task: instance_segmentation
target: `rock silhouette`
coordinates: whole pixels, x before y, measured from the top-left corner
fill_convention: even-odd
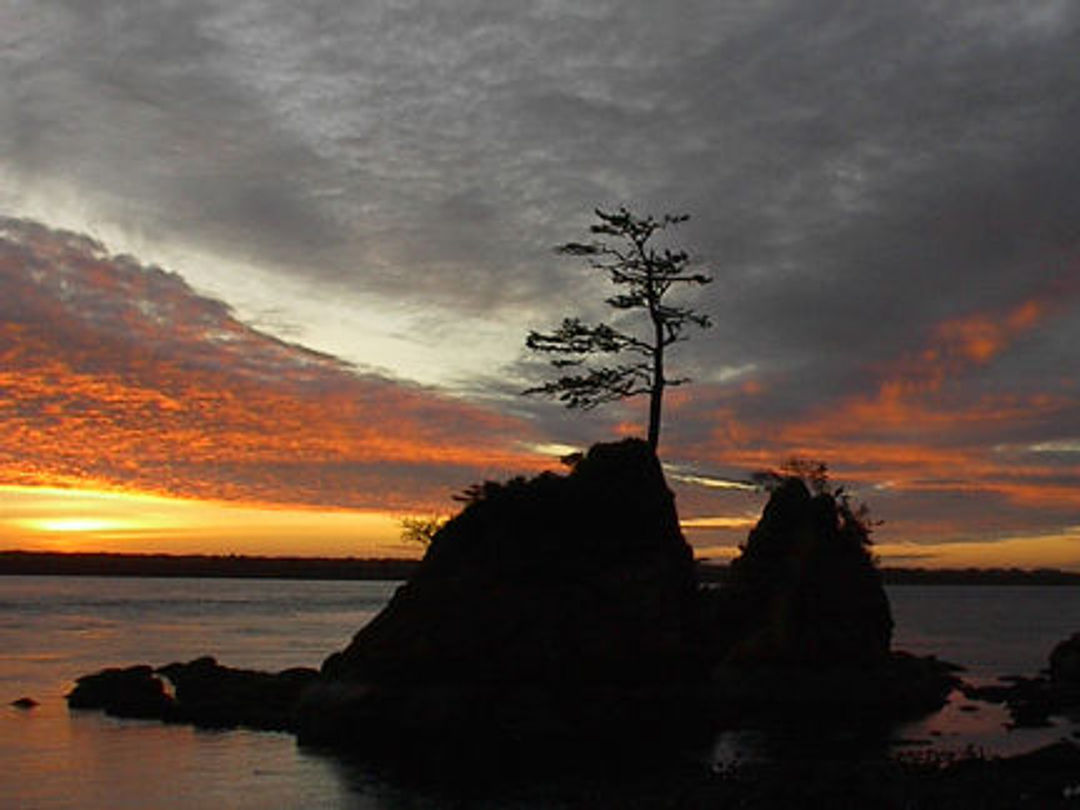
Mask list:
[[[695,569],[691,550],[681,534],[672,496],[652,449],[638,439],[596,446],[565,476],[549,474],[476,488],[467,507],[436,534],[417,573],[343,651],[324,662],[321,679],[306,694],[298,714],[301,740],[311,742],[354,742],[374,729],[381,738],[430,732],[445,736],[480,727],[492,735],[562,737],[616,728],[619,707],[632,694],[642,723],[673,719],[669,704],[705,675],[697,650]]]
[[[175,704],[169,719],[208,728],[227,728],[241,726],[263,730],[293,730],[296,703],[302,691],[317,675],[316,670],[309,668],[295,668],[273,673],[223,667],[213,657],[202,657],[187,663],[173,663],[159,668],[157,672],[166,677],[174,687]]]
[[[155,719],[165,719],[173,710],[174,702],[166,692],[163,682],[155,676],[152,667],[144,664],[121,668],[111,668],[77,678],[76,687],[67,695],[68,707],[74,709],[99,709],[114,717]]]
[[[1049,665],[1050,679],[1055,688],[1063,694],[1067,694],[1076,704],[1080,704],[1080,631],[1055,646],[1049,657]]]
[[[812,495],[803,480],[789,476],[774,490],[739,557],[732,562],[728,590],[724,597],[729,610],[726,620],[734,623],[733,641],[725,656],[728,661],[753,663],[840,664],[879,663],[889,655],[893,620],[881,577],[868,550],[868,529],[829,491]]]
[[[691,550],[681,532],[673,499],[656,456],[645,441],[631,439],[594,446],[565,473],[471,487],[462,511],[437,532],[413,576],[343,650],[327,657],[320,670],[298,669],[275,674],[225,668],[209,657],[152,670],[147,665],[81,677],[68,703],[126,716],[150,717],[214,727],[242,726],[295,731],[303,744],[357,747],[394,759],[526,746],[545,752],[654,743],[673,749],[723,726],[825,715],[889,721],[938,709],[958,680],[947,663],[890,651],[892,619],[881,579],[868,550],[867,527],[842,499],[825,490],[813,495],[798,477],[780,480],[733,568],[729,586],[700,588]]]
[[[174,663],[155,669],[146,664],[122,668],[112,668],[80,677],[66,699],[71,709],[96,709],[117,717],[163,720],[167,722],[186,723],[205,728],[232,728],[240,726],[262,730],[292,730],[296,704],[302,690],[317,674],[316,670],[300,668],[271,673],[220,666],[212,657],[203,657],[187,663]]]
[[[1010,676],[998,680],[1002,683],[981,686],[963,685],[964,692],[968,697],[994,703],[1004,703],[1010,714],[1011,726],[1017,728],[1047,727],[1051,725],[1051,716],[1074,713],[1080,708],[1080,633],[1074,633],[1071,637],[1056,644],[1049,656],[1048,676],[1040,675],[1034,677]]]
[[[721,724],[775,723],[813,714],[819,721],[840,721],[872,726],[929,713],[943,706],[958,681],[953,664],[890,650],[893,621],[882,578],[869,551],[869,527],[844,499],[823,486],[813,495],[800,476],[779,477],[760,518],[732,565],[726,586],[701,591],[702,645],[712,664],[710,700]]]

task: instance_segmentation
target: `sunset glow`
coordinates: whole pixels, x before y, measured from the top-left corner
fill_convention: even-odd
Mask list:
[[[429,26],[391,4],[242,7],[216,3],[99,7],[23,3],[5,28],[0,57],[18,103],[0,121],[0,485],[44,494],[34,514],[0,513],[5,544],[159,549],[173,546],[309,553],[394,542],[396,515],[452,513],[454,495],[479,482],[535,475],[599,441],[644,434],[648,404],[640,397],[585,411],[522,395],[554,371],[524,347],[525,336],[573,316],[648,339],[648,319],[608,305],[604,274],[553,247],[586,237],[596,207],[689,215],[669,236],[712,285],[671,291],[670,304],[707,315],[713,326],[669,347],[665,396],[659,451],[688,537],[701,555],[733,553],[764,505],[751,476],[796,456],[826,462],[835,483],[870,507],[882,556],[944,566],[975,558],[1075,567],[1071,526],[1080,525],[1080,184],[1076,176],[1075,22],[1062,3],[851,8],[702,4],[673,15],[647,8],[488,5],[434,12]],[[79,501],[73,492],[108,492],[124,499]],[[745,57],[768,42],[767,58]]]
[[[126,493],[68,489],[0,486],[0,547],[32,550],[226,554],[274,554],[308,556],[415,557],[420,549],[401,540],[400,514],[372,511],[303,509],[182,499]]]
[[[91,518],[50,518],[21,521],[21,525],[35,532],[97,532],[121,530],[129,530],[142,528],[141,524],[135,521],[126,521]]]

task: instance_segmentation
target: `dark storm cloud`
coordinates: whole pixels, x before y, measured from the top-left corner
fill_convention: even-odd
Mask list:
[[[1066,5],[963,4],[860,5],[822,0],[811,3],[686,3],[676,12],[646,3],[338,3],[18,4],[16,46],[6,55],[16,77],[4,154],[24,180],[56,174],[103,201],[103,215],[136,222],[190,241],[377,289],[407,292],[416,273],[428,272],[424,295],[456,298],[460,306],[483,307],[567,283],[566,269],[552,269],[545,248],[574,234],[591,205],[626,202],[691,209],[699,218],[691,232],[702,253],[723,265],[735,299],[789,327],[769,337],[781,352],[809,344],[844,345],[861,324],[849,313],[897,310],[925,319],[953,304],[920,301],[913,291],[932,281],[942,301],[953,301],[981,273],[980,295],[1009,295],[1025,257],[1072,238],[1078,196],[1070,134],[1076,130],[1075,13]],[[825,303],[848,298],[841,320],[838,303],[801,312],[807,293]]]

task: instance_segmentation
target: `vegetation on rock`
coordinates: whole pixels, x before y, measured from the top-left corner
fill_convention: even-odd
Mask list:
[[[689,382],[686,378],[667,377],[665,366],[667,349],[687,338],[682,334],[689,324],[704,329],[711,325],[708,317],[684,305],[673,304],[666,298],[673,288],[709,284],[712,277],[691,271],[689,254],[679,249],[657,248],[653,240],[670,227],[686,222],[688,215],[640,216],[623,207],[613,212],[595,209],[598,222],[589,229],[597,239],[587,243],[570,242],[558,248],[561,254],[585,258],[591,268],[605,275],[620,291],[605,300],[616,311],[643,310],[650,321],[644,335],[623,331],[609,324],[587,325],[577,318],[566,318],[554,333],[529,332],[525,343],[529,349],[555,356],[551,363],[561,374],[556,380],[526,390],[524,394],[541,394],[559,399],[569,408],[591,409],[601,404],[639,395],[649,395],[648,443],[655,452],[659,443],[664,389]],[[590,356],[616,357],[622,354],[637,358],[629,362],[587,365]]]

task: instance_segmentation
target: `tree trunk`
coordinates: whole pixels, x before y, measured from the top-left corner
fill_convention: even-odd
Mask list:
[[[650,446],[655,453],[658,447],[661,417],[662,391],[663,382],[655,383],[650,395],[650,412],[649,417],[648,440]]]
[[[661,420],[663,390],[665,385],[664,372],[664,349],[662,325],[654,314],[653,320],[655,329],[655,340],[653,356],[653,376],[650,394],[650,402],[648,436],[649,445],[655,453],[658,449]]]

